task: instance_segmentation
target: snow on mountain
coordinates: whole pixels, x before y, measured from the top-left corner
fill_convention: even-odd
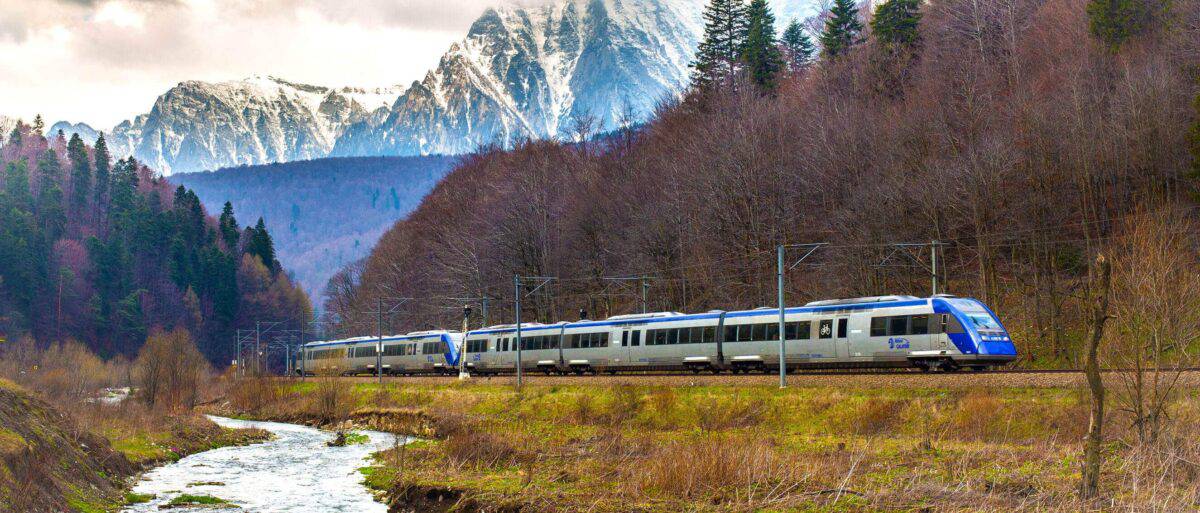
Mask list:
[[[131,155],[164,174],[216,169],[223,167],[326,157],[336,139],[347,126],[367,118],[374,111],[387,108],[401,92],[397,89],[330,88],[289,82],[278,78],[256,76],[243,80],[214,83],[195,81],[182,82],[159,97],[149,113],[121,123],[113,129],[108,143],[115,155]]]
[[[590,121],[593,130],[605,130],[646,118],[659,101],[678,94],[687,82],[688,68],[702,31],[702,2],[691,0],[565,0],[545,6],[489,8],[472,26],[464,39],[453,44],[436,67],[400,97],[385,118],[371,117],[353,125],[337,140],[333,155],[402,155],[468,152],[490,143],[508,145],[526,138],[569,138],[579,122]]]
[[[132,155],[165,174],[330,156],[452,154],[468,152],[487,144],[510,145],[523,139],[572,138],[578,125],[587,124],[592,132],[607,131],[626,123],[645,121],[660,101],[680,94],[688,83],[689,67],[703,30],[702,12],[707,0],[550,0],[487,9],[471,26],[465,38],[451,45],[434,69],[407,88],[372,89],[336,88],[299,84],[268,76],[218,83],[184,81],[158,98],[150,112],[118,124],[106,137],[115,156]],[[819,3],[813,0],[772,0],[779,26],[817,12]]]
[[[82,140],[89,145],[94,145],[100,133],[86,123],[72,123],[65,121],[60,121],[55,123],[47,129],[44,135],[49,138],[55,137],[60,130],[63,132],[65,137],[70,139],[73,134],[78,133]]]

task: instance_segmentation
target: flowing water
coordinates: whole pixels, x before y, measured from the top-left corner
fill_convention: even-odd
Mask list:
[[[241,447],[226,447],[195,454],[148,472],[132,490],[136,493],[156,495],[150,502],[128,506],[123,512],[158,512],[160,507],[181,494],[206,495],[223,499],[245,511],[260,512],[386,512],[386,507],[376,501],[362,483],[363,478],[358,469],[366,465],[370,454],[394,446],[397,436],[371,431],[356,431],[369,437],[369,442],[342,447],[330,447],[325,444],[334,438],[333,433],[299,425],[239,420],[209,416],[218,425],[230,428],[259,428],[272,432],[276,438],[267,442]],[[230,511],[228,506],[218,507],[188,507],[186,511]]]

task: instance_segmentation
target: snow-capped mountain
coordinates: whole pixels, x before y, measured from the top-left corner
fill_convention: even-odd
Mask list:
[[[703,2],[696,0],[563,0],[552,4],[529,8],[509,7],[488,9],[472,25],[465,39],[453,44],[437,66],[399,98],[385,117],[374,116],[351,126],[336,142],[333,155],[402,155],[467,152],[490,142],[506,145],[525,138],[569,137],[577,121],[590,120],[593,130],[605,130],[645,118],[660,100],[679,94],[687,80],[689,64],[701,34]]]
[[[44,135],[49,138],[55,137],[60,129],[68,140],[73,134],[78,133],[83,142],[89,145],[93,145],[98,138],[99,132],[89,125],[85,123],[72,123],[65,121],[60,121],[55,123],[46,131]]]
[[[326,157],[345,128],[392,104],[401,92],[398,88],[373,89],[331,88],[294,83],[272,77],[253,77],[243,80],[214,83],[195,81],[182,82],[159,97],[150,112],[118,124],[107,139],[112,152],[117,155],[131,155],[164,174],[214,169],[231,166]]]

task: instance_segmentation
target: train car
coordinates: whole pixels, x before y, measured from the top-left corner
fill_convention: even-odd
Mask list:
[[[313,342],[305,345],[298,358],[294,372],[309,375],[338,375],[377,374],[376,366],[382,359],[382,373],[390,375],[434,374],[447,374],[452,372],[457,364],[462,334],[448,331],[423,331],[400,335],[383,336],[383,353],[381,359],[377,352],[380,342],[379,337],[358,337],[338,340]]]
[[[1005,364],[1017,358],[1015,346],[998,318],[981,302],[974,299],[940,295],[932,297],[884,296],[818,301],[784,310],[785,364],[788,369],[915,367],[924,370],[982,369]],[[779,309],[767,307],[752,310],[693,314],[666,312],[614,316],[606,319],[548,324],[527,323],[521,326],[521,364],[523,372],[577,373],[690,370],[694,372],[771,372],[779,370]],[[463,334],[447,332],[423,332],[385,339],[384,371],[390,375],[450,371],[458,365],[457,344],[463,343],[463,363],[469,372],[487,374],[512,373],[517,367],[516,325],[497,325]],[[347,373],[374,372],[374,341],[362,338],[309,344],[314,368]],[[419,339],[425,344],[443,345],[422,347],[414,354],[389,354],[390,345]]]
[[[905,367],[951,370],[1002,365],[1016,358],[1016,349],[997,317],[978,300],[941,295],[927,299],[910,296],[884,296],[812,302],[804,306],[784,309],[785,363],[788,368]],[[522,354],[523,370],[566,373],[672,370],[752,372],[779,370],[779,309],[766,307],[747,311],[712,311],[700,314],[665,312],[616,316],[603,320],[522,327],[522,346],[532,350]],[[481,370],[493,373],[513,371],[515,364],[515,329],[511,326],[499,326],[468,333],[467,340],[478,340],[469,356]]]

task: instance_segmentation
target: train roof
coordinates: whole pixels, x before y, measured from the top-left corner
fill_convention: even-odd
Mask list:
[[[653,312],[641,314],[626,314],[613,316],[600,320],[561,321],[554,323],[522,323],[521,330],[535,336],[546,330],[550,330],[625,325],[646,325],[669,322],[719,318],[722,314],[727,318],[753,317],[773,314],[779,310],[774,307],[760,307],[750,310],[729,311],[713,310],[703,313],[690,314],[678,312]],[[807,303],[803,306],[785,308],[786,313],[842,312],[847,311],[906,307],[926,305],[934,299],[954,298],[950,295],[941,294],[928,298],[924,298],[908,295],[889,295],[815,301]],[[501,324],[467,332],[468,335],[481,335],[501,333],[516,333],[516,324]],[[459,333],[440,330],[419,332],[384,337],[384,341],[407,340],[438,334],[446,335]],[[305,346],[333,345],[378,340],[378,337],[358,337],[349,339],[312,342]]]
[[[449,335],[457,334],[457,332],[452,332],[445,330],[428,330],[426,331],[418,331],[400,335],[386,335],[382,337],[382,342],[389,342],[401,340],[417,340],[434,336]],[[378,342],[381,337],[373,336],[360,336],[350,338],[309,342],[303,347],[333,346],[336,345],[348,345],[365,342]]]

